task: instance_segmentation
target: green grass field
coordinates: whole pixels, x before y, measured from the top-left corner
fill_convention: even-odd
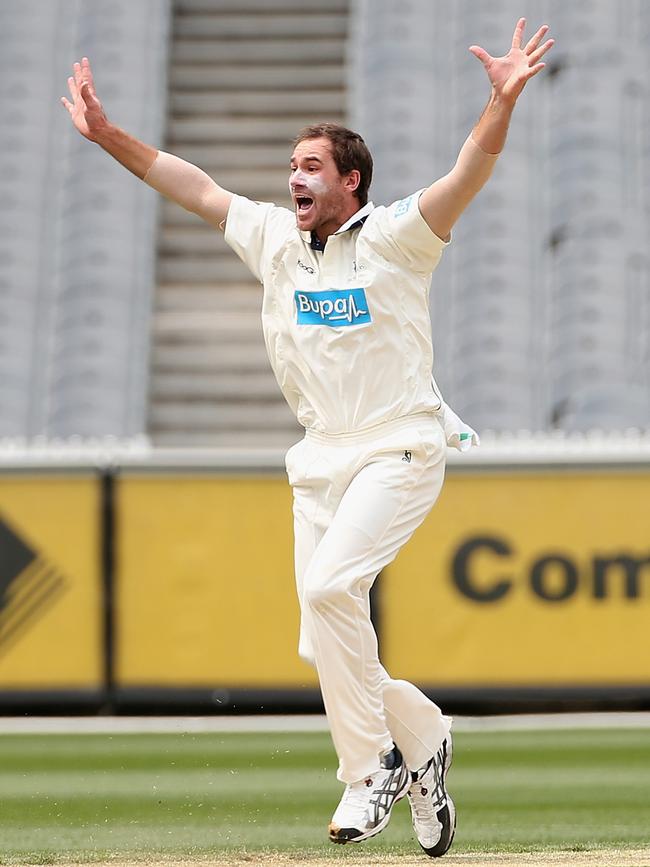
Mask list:
[[[342,791],[334,776],[335,760],[328,736],[321,734],[267,734],[129,735],[5,735],[0,738],[0,863],[48,863],[60,860],[104,860],[109,858],[204,857],[226,852],[295,851],[306,857],[326,854],[343,860],[351,847],[334,847],[326,842],[326,825]],[[644,847],[650,840],[650,730],[591,730],[562,732],[460,733],[455,736],[455,760],[448,780],[460,814],[454,853],[614,847]],[[376,853],[417,853],[406,801],[398,805],[389,828],[363,848]]]

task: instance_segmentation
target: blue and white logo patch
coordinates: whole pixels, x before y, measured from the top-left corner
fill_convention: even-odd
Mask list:
[[[301,290],[295,290],[295,300],[297,315],[297,324],[302,325],[323,325],[334,327],[357,325],[371,322],[372,318],[369,311],[364,288],[353,288],[345,290],[330,290],[309,292]]]
[[[413,194],[396,203],[394,211],[394,215],[396,218],[402,216],[408,212],[410,208],[411,203],[413,199]]]

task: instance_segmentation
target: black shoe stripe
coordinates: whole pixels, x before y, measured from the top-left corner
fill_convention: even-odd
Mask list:
[[[455,828],[456,826],[455,815],[452,823],[449,808],[446,804],[437,814],[437,818],[442,826],[442,830],[440,839],[435,846],[428,848],[422,847],[424,852],[430,857],[441,857],[448,851],[452,844],[455,834]]]

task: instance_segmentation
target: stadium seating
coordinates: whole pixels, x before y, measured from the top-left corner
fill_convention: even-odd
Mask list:
[[[73,59],[90,56],[102,98],[114,121],[147,140],[160,140],[164,113],[168,2],[153,0],[137,3],[83,4],[66,0],[46,5],[35,0],[9,0],[0,10],[0,50],[4,87],[0,99],[4,124],[0,166],[2,190],[4,254],[0,256],[0,283],[3,291],[0,312],[0,350],[6,374],[0,382],[0,436],[135,435],[146,427],[150,308],[155,258],[156,197],[75,132],[57,97],[67,92],[66,83]]]
[[[437,378],[449,402],[482,432],[650,428],[650,94],[647,88],[650,5],[644,0],[616,4],[605,0],[496,0],[478,4],[469,0],[277,0],[150,0],[87,4],[74,1],[5,0],[0,6],[1,129],[0,134],[0,362],[0,437],[127,437],[147,431],[156,445],[285,446],[296,439],[299,431],[274,382],[259,329],[260,289],[218,234],[192,215],[162,200],[76,134],[59,103],[72,60],[87,53],[93,63],[100,93],[112,118],[131,132],[199,164],[225,187],[253,198],[287,204],[286,162],[292,137],[301,126],[319,119],[346,120],[363,133],[376,158],[372,200],[386,204],[427,184],[449,169],[488,96],[484,72],[466,48],[476,42],[495,53],[507,48],[516,17],[527,14],[530,32],[546,16],[557,42],[544,74],[530,83],[513,119],[507,149],[488,186],[462,217],[434,278],[431,299]]]
[[[344,119],[344,59],[348,2],[282,0],[271,5],[259,0],[183,0],[175,3],[170,68],[170,104],[166,148],[199,165],[226,188],[255,199],[288,204],[287,167],[291,140],[302,126],[321,119]],[[261,288],[224,242],[222,235],[173,204],[164,204],[159,241],[158,280],[153,326],[154,343],[151,373],[150,434],[158,445],[289,445],[300,433],[277,387],[266,358],[260,324]]]
[[[483,69],[466,51],[475,42],[494,54],[508,49],[513,24],[521,14],[528,16],[529,32],[548,19],[557,42],[544,75],[530,83],[512,122],[506,152],[487,188],[468,210],[454,231],[454,241],[434,276],[431,307],[436,351],[436,376],[448,400],[479,430],[615,430],[650,426],[650,262],[647,251],[650,223],[649,193],[650,99],[647,88],[648,60],[642,49],[650,27],[648,3],[611,4],[604,0],[538,3],[509,0],[488,3],[412,0],[406,7],[383,0],[360,0],[355,6],[351,121],[366,137],[377,156],[375,201],[394,200],[444,174],[478,116],[488,95]],[[384,103],[394,123],[377,108]]]

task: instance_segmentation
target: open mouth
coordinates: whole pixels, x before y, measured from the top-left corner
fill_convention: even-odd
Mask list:
[[[304,214],[310,209],[313,204],[313,199],[307,196],[295,196],[295,202],[298,215],[299,214]]]

